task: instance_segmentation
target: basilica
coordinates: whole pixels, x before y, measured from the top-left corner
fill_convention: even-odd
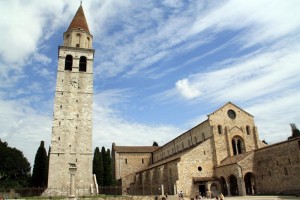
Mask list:
[[[114,142],[112,146],[112,155],[114,163],[114,175],[127,193],[147,195],[164,193],[173,195],[181,191],[188,197],[194,197],[197,195],[206,196],[210,194],[215,197],[221,193],[228,196],[241,195],[266,194],[295,194],[300,192],[300,137],[296,138],[271,145],[267,145],[259,140],[258,130],[255,124],[254,116],[229,101],[223,106],[215,111],[207,115],[207,119],[189,130],[160,147],[126,146],[117,146]]]

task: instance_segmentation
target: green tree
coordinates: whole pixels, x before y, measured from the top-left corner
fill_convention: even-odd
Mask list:
[[[292,136],[291,136],[287,139],[292,139],[298,137],[300,137],[300,131],[299,130],[294,123],[292,123],[290,124],[292,132]]]
[[[101,152],[102,157],[103,161],[103,186],[110,186],[114,184],[114,182],[112,176],[112,160],[111,156],[110,151],[109,149],[105,150],[105,147],[102,147]]]
[[[0,138],[0,188],[14,188],[25,187],[29,186],[31,176],[30,172],[31,168],[30,164],[27,159],[19,149],[9,147],[7,142],[2,142]]]
[[[98,186],[103,186],[103,174],[104,176],[103,162],[102,153],[100,153],[100,151],[98,147],[97,146],[94,152],[93,163],[93,174],[95,174],[97,179]]]
[[[158,143],[155,141],[154,141],[152,146],[158,146]]]
[[[105,156],[103,158],[104,174],[104,186],[109,186],[113,185],[112,170],[112,161],[110,151],[108,148],[107,150],[104,154]]]
[[[35,157],[33,170],[32,179],[32,186],[37,187],[45,187],[47,186],[48,178],[48,158],[46,150],[44,146],[44,141],[41,141],[40,145],[38,149]]]

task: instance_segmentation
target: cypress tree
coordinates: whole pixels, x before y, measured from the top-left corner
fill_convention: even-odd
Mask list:
[[[48,158],[45,147],[44,146],[44,141],[41,141],[41,142],[36,154],[34,164],[32,176],[32,185],[35,187],[45,187],[47,186],[48,178]]]
[[[100,152],[98,147],[97,146],[94,152],[93,165],[93,174],[95,174],[97,179],[98,186],[103,186],[103,174],[104,170],[103,167],[103,163],[102,154]]]
[[[158,146],[158,143],[155,141],[154,141],[152,146]]]
[[[104,178],[104,182],[106,186],[111,186],[113,184],[112,171],[112,161],[110,151],[108,148],[107,151],[105,153],[105,160],[104,158],[105,166],[104,164],[105,171]]]

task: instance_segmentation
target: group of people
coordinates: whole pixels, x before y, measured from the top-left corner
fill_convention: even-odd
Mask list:
[[[224,200],[224,196],[221,192],[219,195],[214,198],[217,200]],[[184,199],[183,197],[183,193],[181,190],[178,194],[179,200],[183,200]],[[212,193],[209,191],[208,190],[206,198],[208,199],[212,199],[213,197],[212,198]],[[200,192],[200,195],[196,195],[196,199],[195,197],[196,200],[205,198],[206,197],[202,197]],[[193,198],[191,199],[193,200]]]

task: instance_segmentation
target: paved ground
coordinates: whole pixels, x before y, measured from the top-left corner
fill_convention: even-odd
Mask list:
[[[235,197],[225,197],[224,200],[300,200],[300,197],[290,196],[239,196]],[[173,196],[173,197],[167,199],[170,200],[179,200],[177,196]],[[187,200],[186,198],[183,200]],[[204,200],[208,200],[210,199],[206,199]],[[209,200],[213,200],[215,199],[211,199]]]
[[[299,200],[300,198],[300,197],[290,196],[240,196],[238,197],[225,197],[225,200],[242,200],[240,199],[247,200],[253,200],[251,199],[256,200],[282,200],[286,199],[289,200],[287,199],[293,200],[291,199],[297,200],[295,199]]]

